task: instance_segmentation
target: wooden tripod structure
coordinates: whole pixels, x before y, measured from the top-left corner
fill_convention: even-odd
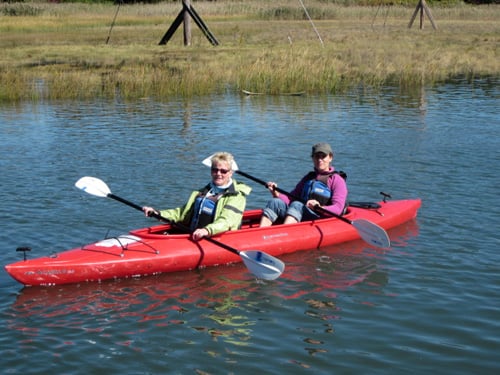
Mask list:
[[[425,0],[419,0],[419,1],[409,23],[408,28],[411,28],[416,17],[419,12],[420,12],[420,29],[423,29],[424,12],[426,14],[430,21],[435,31],[437,28],[430,10],[428,6],[427,5]]]
[[[190,4],[190,0],[182,0],[183,9],[182,9],[176,18],[159,43],[159,45],[163,45],[167,43],[171,38],[179,26],[184,22],[184,45],[188,47],[191,43],[191,26],[190,19],[193,19],[212,45],[216,46],[220,44],[212,33],[211,33],[206,25],[198,14],[195,10]]]

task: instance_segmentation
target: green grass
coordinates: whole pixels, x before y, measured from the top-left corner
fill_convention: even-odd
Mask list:
[[[285,93],[304,91],[313,94],[340,93],[355,87],[364,86],[376,89],[387,84],[405,87],[438,84],[457,77],[473,78],[487,76],[499,76],[500,5],[472,6],[460,4],[448,7],[431,5],[431,10],[438,27],[435,31],[428,20],[424,18],[424,28],[420,30],[418,16],[412,28],[407,27],[416,5],[404,6],[346,6],[326,1],[308,0],[305,4],[323,43],[319,39],[299,2],[254,0],[238,1],[220,0],[216,2],[191,2],[220,43],[217,47],[212,46],[193,21],[191,46],[183,46],[182,25],[168,44],[159,46],[159,42],[181,9],[179,2],[146,5],[142,4],[121,6],[111,33],[110,28],[117,9],[117,5],[101,4],[27,2],[18,4],[1,4],[0,10],[0,100],[76,99],[119,96],[132,99],[146,97],[166,99],[170,96],[190,96],[245,89],[258,92]]]

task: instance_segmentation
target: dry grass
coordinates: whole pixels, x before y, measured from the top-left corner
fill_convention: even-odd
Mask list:
[[[437,8],[432,10],[438,29],[434,31],[426,18],[423,31],[418,28],[418,18],[410,30],[408,24],[414,7],[344,7],[319,1],[307,1],[308,10],[323,42],[322,46],[309,20],[305,19],[299,2],[254,0],[238,2],[220,0],[216,2],[197,2],[192,4],[221,44],[213,47],[196,26],[192,23],[192,44],[188,48],[182,45],[182,26],[167,45],[159,46],[158,43],[180,10],[179,3],[121,6],[108,45],[106,42],[117,7],[112,5],[25,3],[27,15],[0,16],[0,81],[0,100],[75,98],[118,95],[128,98],[148,97],[165,98],[174,95],[188,96],[243,89],[269,93],[305,91],[312,93],[326,93],[341,92],[355,86],[363,85],[375,88],[388,84],[407,86],[439,83],[458,76],[470,78],[499,75],[500,6]],[[15,5],[3,4],[3,8]]]

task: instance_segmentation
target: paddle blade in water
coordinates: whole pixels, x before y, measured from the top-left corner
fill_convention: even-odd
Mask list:
[[[368,243],[376,247],[387,248],[391,246],[389,238],[385,230],[377,225],[367,220],[363,219],[360,219],[352,221],[352,225],[357,229],[361,237]]]
[[[239,254],[247,268],[258,278],[266,280],[273,280],[279,277],[283,273],[285,266],[283,262],[276,258],[270,255],[260,251],[256,250],[251,250],[249,251],[243,251]]]
[[[100,197],[107,197],[111,192],[106,184],[101,180],[97,178],[93,177],[86,176],[79,179],[75,184],[77,188],[84,191],[89,194]]]

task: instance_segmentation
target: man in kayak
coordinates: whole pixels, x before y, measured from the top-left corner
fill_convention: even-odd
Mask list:
[[[199,240],[206,236],[211,236],[225,231],[238,229],[241,224],[242,217],[246,204],[246,197],[251,193],[251,188],[245,184],[233,179],[233,165],[236,165],[233,156],[226,152],[218,152],[211,157],[211,173],[212,181],[203,188],[192,192],[187,202],[181,207],[159,211],[151,207],[146,206],[142,208],[146,216],[156,213],[174,222],[180,222],[190,227],[193,240]]]
[[[267,204],[265,208],[261,219],[260,226],[269,226],[278,220],[286,224],[295,223],[302,221],[310,221],[319,218],[319,215],[314,211],[314,207],[319,206],[338,215],[343,215],[347,206],[347,198],[348,190],[343,172],[337,172],[331,164],[333,160],[333,151],[328,143],[318,143],[313,146],[311,155],[314,166],[314,170],[303,177],[289,195],[281,194],[276,190],[277,186],[276,182],[268,182],[267,186],[273,197]],[[293,200],[289,197],[296,197],[301,200]]]

